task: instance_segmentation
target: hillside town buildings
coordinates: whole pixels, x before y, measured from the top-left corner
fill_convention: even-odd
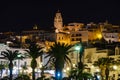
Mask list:
[[[62,15],[60,11],[59,11],[55,14],[54,21],[54,26],[55,30],[53,31],[48,31],[42,30],[37,27],[37,25],[33,26],[33,29],[31,30],[20,31],[22,32],[18,34],[11,32],[0,33],[0,43],[1,41],[0,48],[0,52],[5,50],[8,49],[14,50],[17,49],[23,53],[23,54],[25,53],[24,50],[27,49],[27,42],[29,42],[29,40],[34,40],[38,42],[36,43],[43,47],[45,47],[46,52],[49,48],[49,46],[53,45],[55,41],[56,42],[59,42],[68,44],[72,44],[74,45],[79,43],[80,42],[85,43],[85,47],[84,54],[82,59],[85,65],[86,63],[87,65],[87,72],[89,72],[93,74],[97,72],[100,72],[98,67],[92,68],[94,67],[93,64],[95,60],[96,62],[99,58],[106,57],[111,57],[115,59],[119,59],[120,55],[120,45],[118,44],[116,44],[114,45],[113,54],[108,56],[110,48],[99,49],[98,47],[91,46],[90,43],[91,41],[93,45],[97,39],[99,42],[99,40],[104,39],[106,42],[111,43],[118,43],[120,42],[120,27],[119,25],[115,25],[109,24],[107,21],[103,23],[94,24],[96,23],[91,22],[87,24],[74,22],[75,23],[69,23],[66,25],[63,24],[64,19],[63,21]],[[17,69],[21,69],[22,64],[23,65],[27,65],[29,68],[26,72],[30,72],[32,70],[29,70],[30,68],[30,63],[31,59],[26,59],[19,62],[18,60],[14,61],[15,70]],[[78,53],[77,51],[75,52],[70,54],[69,56],[71,60],[73,65],[74,65],[74,67],[77,62]],[[116,80],[119,76],[120,78],[120,64],[116,70],[117,71],[111,71],[110,77],[114,77],[115,79]],[[46,54],[43,55],[43,61],[44,62],[40,62],[40,57],[38,60],[39,66],[38,64],[38,69],[42,66],[40,65],[45,65],[48,59],[45,59],[44,57]],[[0,63],[3,64],[7,63],[7,61],[3,59],[2,60],[2,55],[1,58]],[[66,66],[65,69],[68,67],[70,66]],[[13,71],[16,72],[18,71]]]

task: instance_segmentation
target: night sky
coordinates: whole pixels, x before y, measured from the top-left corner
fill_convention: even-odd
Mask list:
[[[60,11],[62,14],[63,20],[65,25],[66,24],[72,22],[78,22],[88,24],[86,23],[93,22],[97,23],[99,22],[103,22],[106,20],[111,23],[114,24],[119,24],[120,26],[120,4],[119,0],[83,0],[84,1],[80,0],[42,0],[34,1],[30,0],[25,2],[25,0],[24,1],[20,1],[16,0],[17,1],[8,0],[10,1],[5,1],[0,3],[0,31],[17,31],[27,29],[32,29],[32,27],[35,23],[36,24],[41,28],[52,28],[53,26],[54,17],[57,10],[61,10]]]

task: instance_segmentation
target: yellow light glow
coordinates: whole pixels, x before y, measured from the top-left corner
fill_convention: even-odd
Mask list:
[[[71,68],[67,67],[67,71],[71,70],[69,69]]]
[[[73,64],[73,67],[75,67],[75,64]]]
[[[96,36],[100,39],[103,37],[101,36],[103,35],[99,34]]]
[[[113,67],[114,70],[117,70],[117,66],[115,64]]]
[[[94,68],[93,64],[91,67],[92,68]]]
[[[98,69],[96,69],[96,72],[100,72],[100,70]]]
[[[43,63],[42,62],[39,66],[41,69],[43,64]]]
[[[63,71],[64,72],[66,72],[65,68]]]

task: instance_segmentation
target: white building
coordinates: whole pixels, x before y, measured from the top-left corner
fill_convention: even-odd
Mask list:
[[[21,60],[22,59],[17,59],[13,61],[13,66],[14,64],[13,71],[13,75],[16,74],[18,74],[23,71],[23,70],[22,66],[26,66],[27,68],[27,70],[25,70],[25,73],[31,73],[32,71],[31,67],[30,66],[31,62],[31,58],[27,57],[29,58],[25,58]],[[4,44],[0,44],[0,64],[6,64],[4,65],[8,66],[9,62],[9,61],[4,58],[1,54],[2,51],[6,51],[6,49],[14,51],[17,50],[20,52],[18,53],[22,53],[23,57],[25,53],[26,55],[26,51],[25,50],[27,49],[15,48],[11,48]],[[42,66],[43,64],[44,66],[47,62],[49,58],[45,58],[45,55],[43,55],[42,60],[44,62],[39,61],[41,60],[39,56],[39,58],[37,58],[37,65],[38,63],[37,70],[36,71],[40,73],[41,72],[40,69]],[[3,71],[3,76],[5,76],[9,74],[8,67],[5,68],[7,68],[7,69]]]

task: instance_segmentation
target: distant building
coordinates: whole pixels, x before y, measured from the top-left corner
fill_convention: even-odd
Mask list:
[[[106,41],[111,43],[112,42],[120,42],[120,26],[112,25],[113,24],[108,24],[108,22],[105,23],[100,25],[101,26],[101,30],[102,34],[103,37]]]
[[[88,41],[88,31],[84,28],[84,24],[82,23],[68,23],[68,25],[63,26],[63,24],[62,17],[60,12],[57,12],[55,16],[54,25],[54,26],[56,29],[55,34],[56,32],[56,41],[58,42],[62,42],[70,44],[74,44],[81,41],[86,42]]]
[[[86,30],[82,30],[80,31],[71,31],[70,34],[70,43],[73,44],[80,42],[88,42],[88,31]]]

